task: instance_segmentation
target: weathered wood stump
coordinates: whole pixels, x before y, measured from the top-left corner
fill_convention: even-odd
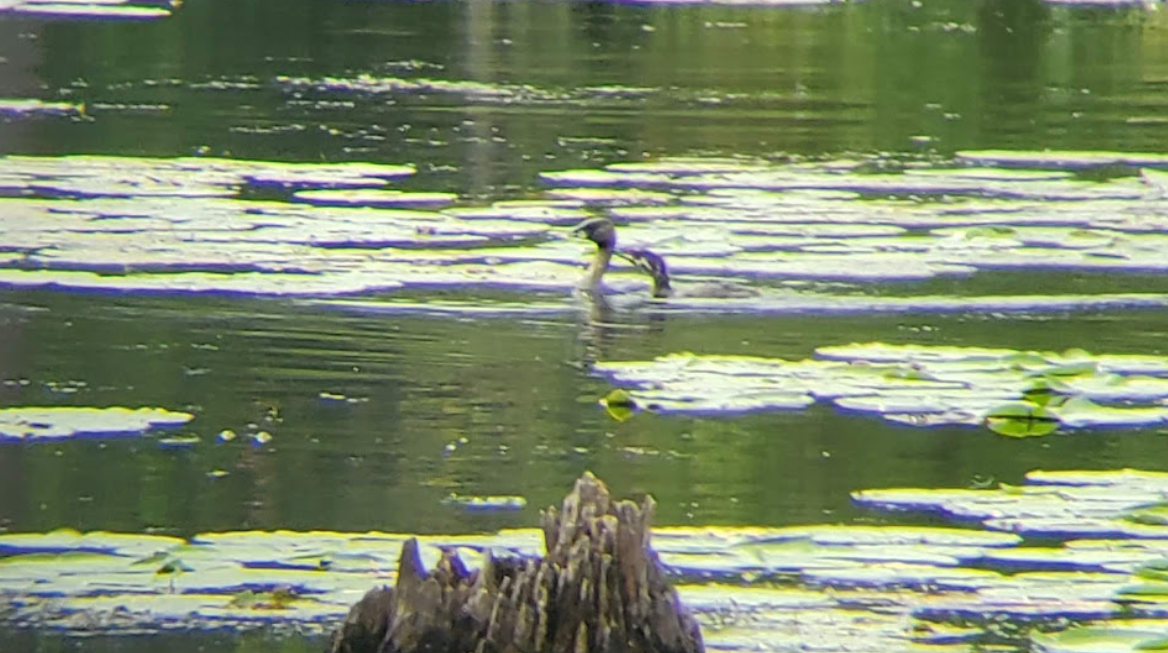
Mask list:
[[[648,496],[640,507],[630,501],[613,502],[605,485],[587,471],[564,501],[560,512],[552,507],[540,515],[547,553],[545,557],[487,558],[481,569],[470,573],[454,551],[445,551],[432,574],[424,572],[416,539],[403,545],[396,586],[371,589],[351,610],[332,642],[331,653],[701,653],[704,648],[698,624],[681,604],[650,544],[650,525],[656,503]]]

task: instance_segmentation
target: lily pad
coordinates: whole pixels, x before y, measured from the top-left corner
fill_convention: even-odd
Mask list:
[[[1041,151],[985,150],[983,151],[965,151],[957,153],[958,159],[982,165],[1000,165],[1033,168],[1040,167],[1077,169],[1082,168],[1121,165],[1157,167],[1168,167],[1168,155],[1117,152],[1048,150]]]
[[[82,105],[65,102],[47,102],[35,99],[20,99],[0,98],[0,115],[7,114],[23,115],[30,114],[73,115],[79,114],[84,111]]]
[[[117,20],[141,20],[165,18],[171,15],[170,10],[157,5],[139,4],[124,0],[17,0],[14,4],[0,5],[0,13],[7,11],[48,17]]]
[[[157,408],[141,408],[133,409],[121,407],[96,408],[92,407],[14,407],[0,409],[0,439],[24,440],[56,439],[80,436],[101,437],[124,435],[138,435],[152,428],[181,426],[194,418],[192,414]]]
[[[1016,534],[968,528],[810,525],[784,528],[671,527],[654,530],[654,546],[674,576],[683,580],[680,596],[702,622],[706,641],[713,649],[743,647],[748,640],[779,651],[808,638],[824,651],[850,651],[858,641],[879,651],[903,646],[908,628],[914,641],[936,645],[1002,636],[1002,624],[1012,627],[1038,620],[1105,619],[1123,605],[1157,606],[1162,593],[1154,577],[1137,581],[1124,569],[1158,553],[1151,543],[1082,541],[1036,549]],[[61,531],[52,534],[0,534],[0,592],[16,600],[6,619],[69,630],[82,613],[87,631],[245,628],[274,623],[310,632],[337,621],[371,585],[391,583],[405,535],[372,533],[261,531],[208,533],[184,540]],[[1111,503],[1111,512],[1151,493],[1150,486],[1162,486],[1165,474],[1073,472],[1035,473],[1041,484],[966,491],[986,498],[994,516],[1001,517],[1002,498],[1042,503],[1056,497],[1069,515],[1077,509],[1097,520],[1099,502]],[[537,528],[495,533],[422,537],[422,552],[427,565],[435,564],[442,549],[457,549],[473,570],[480,564],[482,551],[539,554],[542,535]],[[800,624],[825,634],[788,630]]]
[[[0,551],[6,555],[17,554],[60,553],[72,551],[95,552],[121,556],[136,556],[181,545],[184,541],[175,537],[155,535],[104,532],[100,531],[85,533],[66,528],[43,533],[10,533],[0,534]]]
[[[477,512],[488,511],[514,511],[521,510],[528,504],[525,497],[513,495],[475,496],[460,495],[453,493],[444,499],[443,503],[460,507],[465,510]]]
[[[1088,428],[1102,426],[1140,426],[1168,421],[1168,411],[1162,403],[1168,398],[1168,385],[1163,378],[1143,375],[1151,369],[1162,373],[1168,358],[1095,355],[1079,350],[1060,353],[972,347],[860,343],[817,348],[817,358],[795,361],[746,356],[671,354],[649,361],[600,362],[593,368],[624,389],[631,400],[654,411],[685,413],[727,413],[745,410],[801,409],[817,401],[827,401],[842,409],[874,414],[899,423],[932,426],[944,424],[985,424],[996,433],[1013,437],[1042,436],[1064,428]],[[1058,388],[1059,400],[1032,401],[1034,394]]]
[[[305,190],[294,193],[293,198],[309,203],[328,205],[389,206],[426,206],[451,204],[458,199],[456,194],[431,192],[427,193],[381,190]]]
[[[593,202],[602,203],[606,205],[645,205],[666,204],[674,201],[675,197],[667,193],[646,191],[637,189],[570,188],[559,188],[548,191],[547,195],[551,198],[577,200],[584,203]]]
[[[1168,305],[1168,294],[1120,291],[1086,295],[1069,286],[1046,295],[958,296],[857,292],[857,285],[873,280],[912,281],[1009,269],[1053,269],[1143,272],[1168,270],[1168,217],[1156,208],[1163,191],[1135,177],[1092,182],[1062,171],[928,161],[891,172],[867,159],[773,164],[759,159],[689,158],[613,164],[603,168],[544,173],[550,187],[539,197],[433,211],[400,209],[397,205],[441,205],[454,199],[450,194],[385,190],[388,180],[413,173],[413,167],[357,162],[314,164],[190,157],[171,159],[95,156],[50,157],[0,156],[0,186],[21,191],[0,199],[0,225],[14,254],[0,258],[0,284],[152,292],[216,292],[331,297],[412,287],[459,286],[468,293],[439,312],[475,311],[491,302],[475,289],[489,286],[525,292],[534,287],[557,291],[559,311],[577,311],[572,293],[594,248],[590,243],[567,241],[558,229],[600,212],[619,220],[622,247],[647,247],[668,259],[676,292],[666,301],[648,301],[648,280],[621,261],[606,278],[616,310],[705,312],[1040,311]],[[563,93],[527,87],[359,76],[348,80],[277,80],[278,84],[319,88],[322,92],[453,93],[491,102],[538,96],[557,101]],[[806,287],[806,280],[839,280],[846,284]],[[388,295],[379,310],[393,310],[396,298]]]
[[[619,388],[614,390],[599,401],[605,408],[609,416],[619,422],[625,421],[633,416],[637,408],[637,404],[629,395],[625,390]]]
[[[950,518],[979,521],[994,529],[1046,537],[1091,537],[1096,538],[1119,537],[1159,541],[1168,539],[1168,527],[1158,524],[1133,523],[1128,517],[1143,508],[1158,504],[1164,490],[1164,474],[1119,470],[1103,472],[1030,472],[1026,485],[979,489],[919,489],[897,488],[866,490],[854,493],[852,499],[863,505],[889,510],[913,510],[933,512]],[[1140,554],[1147,561],[1163,555],[1162,551],[1145,549]]]
[[[1033,638],[1038,650],[1048,653],[1133,653],[1137,651],[1162,649],[1168,629],[1168,621],[1160,620],[1115,620],[1104,625],[1092,626],[1079,626],[1055,633],[1036,633]]]
[[[1012,437],[1030,437],[1046,435],[1057,430],[1061,423],[1059,416],[1041,405],[1025,401],[1016,401],[993,407],[985,416],[986,425],[996,433]]]

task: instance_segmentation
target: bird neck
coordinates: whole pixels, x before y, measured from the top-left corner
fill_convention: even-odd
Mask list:
[[[652,296],[658,298],[663,298],[671,296],[673,292],[668,276],[654,275],[653,280],[653,287]]]
[[[612,248],[599,246],[597,252],[590,265],[582,285],[586,290],[593,290],[597,289],[603,276],[607,269],[613,254]]]

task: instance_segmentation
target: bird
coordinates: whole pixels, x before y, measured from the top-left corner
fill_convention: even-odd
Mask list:
[[[644,248],[618,248],[615,224],[609,218],[595,217],[586,219],[573,227],[573,233],[581,234],[597,245],[597,252],[579,287],[590,292],[597,292],[601,280],[614,256],[621,258],[649,276],[653,280],[652,295],[656,300],[671,297],[718,298],[738,298],[759,296],[759,291],[743,284],[722,281],[685,284],[674,289],[665,259],[661,255]]]
[[[594,292],[598,290],[602,278],[608,267],[616,248],[617,241],[615,224],[607,218],[598,217],[586,219],[573,227],[572,232],[576,234],[581,234],[597,246],[597,251],[584,277],[579,284],[580,289],[590,292]]]
[[[616,251],[615,254],[650,276],[653,281],[652,296],[656,298],[665,298],[671,296],[673,292],[667,265],[663,257],[647,249],[637,248],[631,248],[620,251]]]

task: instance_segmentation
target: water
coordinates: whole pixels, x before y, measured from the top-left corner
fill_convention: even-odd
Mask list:
[[[154,437],[0,445],[0,529],[15,532],[70,528],[189,535],[206,531],[279,528],[461,533],[533,525],[539,508],[557,501],[583,469],[592,469],[620,496],[654,494],[661,524],[768,525],[881,522],[890,518],[854,507],[848,493],[877,486],[958,487],[998,480],[1013,483],[1030,469],[1164,469],[1162,428],[1097,430],[1018,442],[975,428],[908,428],[826,407],[728,417],[647,415],[614,423],[596,403],[611,387],[586,369],[595,360],[642,360],[681,351],[806,359],[819,347],[861,341],[1163,354],[1165,309],[987,313],[976,312],[699,314],[621,311],[599,325],[572,309],[513,315],[352,312],[291,298],[152,293],[88,292],[48,288],[0,290],[0,405],[162,406],[197,416],[177,432],[202,438],[190,448],[162,447]],[[941,160],[966,149],[1168,151],[1168,13],[1131,9],[1067,8],[1026,1],[883,1],[799,9],[549,2],[342,2],[209,0],[185,4],[168,19],[135,23],[33,20],[0,14],[0,97],[85,104],[76,115],[0,114],[0,154],[229,157],[304,162],[366,161],[415,164],[419,173],[394,187],[458,193],[467,204],[538,197],[546,188],[538,173],[671,156],[764,156],[773,160],[881,155],[880,161]],[[1161,291],[1161,274],[990,271],[967,277],[856,285],[863,293],[1042,293],[1074,287],[1104,292]],[[13,650],[151,651],[164,644],[139,638],[62,639],[20,632]],[[165,643],[167,650],[300,648],[294,640],[214,635]],[[441,502],[450,494],[525,496],[521,511],[471,513]],[[411,289],[418,302],[473,298],[498,290]],[[274,436],[264,447],[246,441],[259,430]],[[538,300],[564,303],[562,293],[543,291]],[[218,444],[225,428],[242,437]]]

